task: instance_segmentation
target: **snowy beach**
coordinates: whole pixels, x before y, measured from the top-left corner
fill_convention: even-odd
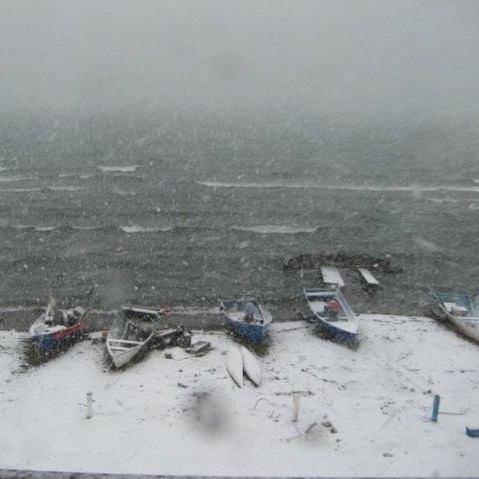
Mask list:
[[[305,1],[279,0],[81,0],[15,1],[0,1],[0,278],[0,479],[50,479],[54,472],[64,476],[118,474],[133,479],[143,475],[222,478],[479,477],[479,385],[479,226],[479,65],[479,2],[423,0]],[[222,327],[229,322],[259,338],[270,324],[266,343],[246,351]],[[32,341],[40,352],[72,338],[82,340],[46,361],[32,361]],[[314,317],[330,332],[357,343],[352,348],[314,332]],[[448,317],[478,340],[471,342],[441,321]],[[210,344],[208,352],[188,349],[192,332],[193,343]],[[256,301],[269,309],[271,317],[248,306]],[[228,301],[244,301],[228,318]]]
[[[479,472],[478,440],[465,435],[465,427],[479,427],[477,346],[430,318],[377,315],[361,315],[360,346],[354,350],[315,336],[312,324],[300,321],[272,325],[269,350],[260,359],[264,373],[263,383],[257,388],[247,380],[242,390],[233,383],[225,368],[225,354],[235,341],[224,332],[194,332],[194,340],[210,340],[212,349],[202,357],[189,355],[180,349],[169,350],[169,360],[163,351],[153,350],[141,361],[122,371],[109,370],[103,343],[81,342],[62,355],[38,367],[24,368],[21,355],[25,333],[2,331],[0,355],[0,424],[0,468],[8,469],[110,473],[196,475],[313,476],[476,476]],[[438,423],[430,422],[433,394],[441,395]],[[293,391],[301,393],[298,422],[293,421]],[[93,416],[87,420],[86,395],[90,391],[93,397]]]

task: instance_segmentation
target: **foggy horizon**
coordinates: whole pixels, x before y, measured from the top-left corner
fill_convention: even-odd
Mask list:
[[[2,60],[0,106],[4,109],[34,111],[137,109],[149,111],[166,108],[210,110],[249,109],[304,109],[342,115],[425,115],[464,118],[478,116],[479,107],[476,89],[479,82],[478,68],[475,61],[479,56],[479,5],[471,1],[448,2],[422,1],[393,2],[237,1],[194,1],[83,2],[69,1],[3,1],[0,5],[0,53]]]

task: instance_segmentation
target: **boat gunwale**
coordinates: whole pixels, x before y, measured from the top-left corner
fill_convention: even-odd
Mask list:
[[[475,313],[475,306],[474,306],[479,299],[478,295],[471,295],[463,293],[446,293],[436,292],[432,291],[431,294],[438,304],[441,309],[448,317],[456,319],[458,321],[465,323],[479,324],[479,315],[458,316],[449,311],[444,304],[448,302],[453,302],[457,304],[457,299],[467,300],[468,304],[468,313]],[[475,300],[473,299],[478,298]]]
[[[352,309],[347,300],[339,288],[330,289],[324,288],[303,288],[303,294],[310,309],[318,321],[326,327],[336,330],[338,334],[355,337],[358,335],[359,327],[359,320],[358,316]],[[318,312],[314,311],[311,305],[315,298],[321,299],[322,298],[332,297],[337,299],[346,316],[346,321],[330,321],[325,317],[320,316]],[[351,329],[342,327],[342,326],[346,324],[351,327]]]
[[[253,327],[266,328],[273,320],[272,314],[264,304],[258,300],[254,298],[243,298],[245,299],[233,300],[226,300],[220,299],[220,304],[221,308],[223,308],[220,312],[230,321],[237,323],[241,323]],[[238,318],[231,317],[228,313],[228,310],[235,304],[243,304],[247,302],[252,302],[258,309],[261,315],[261,320],[257,320],[254,322],[249,322],[245,321],[244,317]]]

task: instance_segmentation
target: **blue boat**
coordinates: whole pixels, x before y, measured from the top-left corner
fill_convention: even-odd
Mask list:
[[[470,296],[466,294],[451,294],[432,292],[432,295],[436,301],[439,307],[453,326],[463,334],[476,341],[479,341],[479,296]]]
[[[40,356],[47,355],[54,351],[60,350],[72,344],[79,339],[84,337],[86,325],[86,317],[89,312],[80,306],[66,310],[56,310],[56,301],[51,297],[45,310],[30,327],[30,337],[36,354]]]
[[[264,338],[272,321],[272,317],[267,308],[255,299],[242,299],[238,300],[220,300],[220,312],[228,327],[239,336],[253,343],[260,343]]]
[[[479,429],[472,429],[466,426],[466,434],[470,437],[479,437]]]
[[[349,343],[353,343],[357,341],[359,325],[358,318],[349,305],[346,299],[339,289],[315,288],[304,288],[303,293],[315,318],[317,327],[323,332],[332,338],[339,341]]]

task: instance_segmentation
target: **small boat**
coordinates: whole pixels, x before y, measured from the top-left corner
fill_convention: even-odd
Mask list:
[[[255,386],[260,386],[262,379],[262,368],[256,356],[243,346],[239,347],[236,345],[231,346],[226,355],[226,368],[229,374],[235,383],[239,388],[243,388],[244,384],[244,376],[247,376]]]
[[[79,339],[83,337],[85,333],[87,310],[80,306],[70,309],[57,309],[57,301],[50,295],[49,301],[45,310],[36,320],[31,326],[29,330],[31,340],[34,346],[35,353],[39,355],[45,355],[59,349],[64,348],[72,344]]]
[[[243,374],[243,356],[241,351],[239,347],[234,344],[228,351],[226,355],[226,368],[231,377],[236,384],[239,388],[243,388],[244,383]]]
[[[446,317],[455,328],[463,334],[474,340],[479,341],[479,294],[473,297],[466,294],[450,294],[431,292],[432,295],[436,301],[439,307]]]
[[[479,437],[479,429],[473,429],[466,426],[466,434],[470,437]]]
[[[269,311],[261,303],[254,299],[243,299],[231,301],[220,300],[220,311],[227,325],[233,332],[247,340],[256,343],[261,343],[266,334],[272,321],[272,317]]]
[[[315,317],[317,326],[333,338],[343,342],[353,342],[357,340],[359,325],[358,318],[349,305],[346,299],[339,289],[313,288],[304,288],[303,293],[309,306]]]
[[[254,354],[249,351],[245,346],[241,346],[241,350],[243,362],[243,371],[246,376],[252,381],[255,386],[260,386],[262,379],[262,369],[258,360]]]
[[[157,331],[162,322],[161,318],[167,311],[167,309],[156,309],[132,306],[122,306],[122,312],[117,315],[110,328],[106,341],[106,348],[116,368],[121,368],[130,362],[142,349],[146,347]]]

